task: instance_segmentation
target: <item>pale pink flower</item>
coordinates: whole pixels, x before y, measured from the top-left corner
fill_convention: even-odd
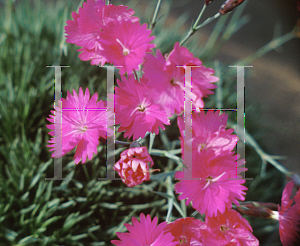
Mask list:
[[[145,216],[142,212],[140,215],[140,222],[134,217],[132,217],[132,225],[126,223],[124,224],[127,229],[130,233],[122,233],[118,232],[116,233],[120,240],[112,240],[111,243],[115,245],[124,246],[174,246],[178,243],[173,242],[173,237],[171,233],[164,233],[163,230],[167,224],[165,221],[157,225],[158,220],[156,216],[152,222],[150,215]]]
[[[150,37],[151,31],[150,29],[147,29],[147,24],[143,24],[142,27],[138,21],[134,23],[130,20],[126,21],[119,21],[109,23],[103,28],[103,32],[101,36],[98,40],[101,44],[103,50],[101,50],[101,54],[106,57],[108,61],[116,66],[120,66],[120,73],[123,74],[127,72],[127,74],[131,74],[134,70],[138,70],[140,65],[144,62],[144,58],[147,52],[151,52],[151,49],[155,47],[155,44],[149,43],[155,38],[154,36]]]
[[[256,237],[252,233],[252,229],[250,225],[246,219],[242,217],[239,213],[232,209],[226,209],[222,215],[220,212],[217,216],[211,217],[206,217],[205,221],[206,223],[207,229],[201,231],[202,238],[203,242],[203,245],[216,246],[258,246],[259,242]]]
[[[93,154],[97,154],[97,147],[99,144],[99,137],[106,139],[107,135],[107,115],[105,102],[101,101],[97,102],[98,96],[96,92],[90,99],[90,94],[87,87],[84,95],[81,87],[80,86],[78,97],[75,89],[72,96],[68,90],[66,99],[62,98],[61,101],[62,107],[56,107],[55,111],[51,111],[52,115],[47,120],[54,124],[48,125],[45,126],[52,130],[49,135],[54,136],[48,142],[52,144],[46,146],[52,148],[50,151],[54,151],[51,157],[60,158],[77,146],[74,158],[74,162],[78,164],[82,158],[82,163],[86,163],[87,156],[90,161],[93,157]],[[55,138],[55,117],[62,117],[61,124],[61,141]],[[108,135],[113,134],[112,130],[109,129]]]
[[[123,182],[125,184],[129,187],[132,187],[140,184],[144,181],[150,180],[149,164],[151,168],[154,163],[148,152],[146,147],[133,147],[135,148],[130,148],[122,152],[120,156],[120,160],[115,164],[113,169],[117,171]]]
[[[193,151],[197,151],[199,152],[207,150],[213,150],[217,156],[221,151],[232,151],[236,145],[238,138],[236,135],[232,135],[234,129],[225,129],[227,124],[228,115],[224,113],[220,115],[218,111],[217,112],[209,111],[205,114],[204,111],[200,111],[200,114],[195,112],[192,113],[192,138],[188,144],[192,146]],[[184,135],[185,125],[184,121],[182,117],[178,116],[177,121],[181,136],[180,139],[181,140],[182,158],[184,158]]]
[[[148,87],[141,77],[141,83],[134,79],[134,75],[129,75],[127,80],[125,76],[121,77],[122,81],[117,80],[119,87],[115,87],[115,120],[116,124],[121,124],[118,131],[125,131],[124,137],[130,137],[133,135],[134,140],[140,137],[144,137],[147,131],[159,134],[159,127],[164,130],[165,129],[164,124],[169,126],[170,121],[167,117],[166,112],[161,107],[161,106],[152,102],[148,98]]]
[[[72,11],[72,16],[74,20],[68,20],[65,29],[67,36],[66,42],[72,43],[83,48],[77,50],[82,52],[79,56],[81,60],[85,61],[90,60],[92,65],[97,65],[99,64],[104,65],[107,61],[106,57],[99,53],[102,49],[101,45],[98,40],[101,36],[103,32],[103,27],[108,23],[113,21],[129,20],[133,22],[139,21],[139,17],[133,17],[134,11],[131,9],[129,9],[125,6],[116,6],[111,4],[105,5],[105,0],[87,0],[86,4],[84,1],[82,9],[80,6],[78,13]]]
[[[145,62],[143,66],[144,74],[143,76],[146,80],[148,84],[152,89],[153,100],[157,101],[165,108],[168,116],[170,116],[175,113],[179,114],[183,111],[184,107],[185,83],[185,68],[176,66],[201,66],[192,68],[192,90],[190,97],[193,103],[193,108],[203,108],[204,106],[203,97],[214,93],[210,90],[216,88],[214,82],[218,81],[218,77],[212,76],[214,70],[210,68],[205,68],[200,60],[192,55],[187,48],[179,46],[179,43],[176,43],[174,48],[165,59],[159,50],[156,51],[156,57],[150,54],[145,57]]]
[[[177,242],[177,246],[185,246],[196,245],[196,242],[201,244],[202,246],[201,239],[201,230],[205,225],[206,224],[197,219],[189,217],[185,218],[182,218],[175,221],[167,225],[164,230],[165,233],[170,232],[174,237],[174,241]],[[192,245],[191,242],[195,242]]]
[[[273,214],[272,218],[279,220],[279,232],[281,241],[284,246],[293,246],[299,236],[298,233],[300,230],[299,225],[300,227],[300,188],[293,199],[290,198],[292,194],[293,186],[294,186],[293,181],[290,181],[285,187],[282,194],[281,207],[278,204],[278,212],[273,210]],[[292,205],[295,200],[296,204]]]
[[[219,212],[223,213],[226,208],[232,208],[232,202],[239,206],[238,199],[243,201],[245,193],[246,187],[242,185],[245,181],[240,174],[241,172],[246,170],[246,168],[240,167],[244,164],[244,160],[235,161],[240,157],[237,157],[230,152],[220,153],[217,157],[212,149],[200,153],[196,152],[193,153],[192,164],[192,178],[197,180],[182,180],[175,185],[175,189],[176,193],[182,193],[179,197],[179,201],[187,198],[186,203],[187,206],[192,200],[192,207],[201,213],[211,217]],[[184,179],[184,172],[175,172],[175,179]]]

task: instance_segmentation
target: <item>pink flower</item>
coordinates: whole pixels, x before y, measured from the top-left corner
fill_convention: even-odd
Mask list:
[[[77,51],[83,51],[79,56],[81,60],[85,61],[90,60],[92,65],[97,65],[99,64],[104,65],[107,61],[106,57],[100,54],[102,48],[101,44],[97,41],[101,36],[103,32],[103,27],[108,23],[117,20],[130,20],[133,22],[139,21],[139,17],[133,17],[134,12],[132,9],[128,9],[126,6],[117,6],[110,4],[106,6],[104,0],[87,0],[87,3],[83,2],[83,8],[79,7],[79,14],[72,12],[72,16],[74,20],[68,20],[65,29],[67,36],[66,42],[72,43],[82,47],[82,48]]]
[[[238,138],[236,135],[232,135],[234,130],[232,129],[225,130],[227,123],[228,115],[224,113],[219,116],[219,112],[208,111],[206,114],[201,110],[200,114],[193,112],[192,115],[192,143],[193,151],[197,151],[199,152],[206,150],[214,150],[216,156],[222,151],[232,151],[236,145]],[[180,139],[181,140],[182,154],[184,157],[184,137],[185,123],[182,117],[177,117],[177,121],[181,136]],[[186,144],[191,145],[191,142]]]
[[[179,114],[183,111],[184,107],[185,83],[185,71],[184,67],[176,67],[179,66],[202,66],[197,68],[192,68],[192,92],[190,96],[193,102],[193,108],[204,108],[204,103],[202,98],[214,93],[210,90],[217,87],[211,83],[215,82],[219,79],[211,74],[215,73],[213,69],[204,67],[199,59],[193,56],[193,54],[189,52],[187,48],[179,46],[179,43],[176,43],[173,50],[170,53],[165,59],[159,50],[156,51],[156,57],[150,54],[145,57],[144,70],[144,77],[149,85],[152,89],[153,100],[157,101],[159,103],[165,108],[168,116],[170,116],[175,113]]]
[[[192,200],[192,207],[201,213],[205,213],[209,217],[215,215],[219,212],[223,214],[226,208],[232,208],[232,202],[239,206],[237,199],[244,201],[244,198],[246,187],[242,185],[246,181],[241,178],[240,172],[245,171],[247,168],[238,168],[244,164],[244,160],[240,160],[236,161],[236,157],[232,153],[228,152],[220,153],[217,157],[213,151],[211,151],[194,152],[192,160],[192,178],[198,179],[200,180],[181,180],[179,183],[175,184],[175,189],[176,193],[182,193],[179,197],[179,201],[187,198],[186,203],[187,206]],[[184,172],[175,172],[175,179],[184,179]]]
[[[127,72],[127,74],[131,74],[134,70],[138,70],[140,65],[144,62],[144,58],[147,52],[151,52],[151,49],[155,47],[155,44],[149,44],[155,37],[149,37],[151,33],[151,30],[147,29],[147,24],[143,24],[142,27],[139,22],[132,23],[129,19],[128,21],[114,22],[110,22],[103,28],[103,32],[101,36],[98,40],[101,44],[102,48],[101,54],[107,58],[108,62],[112,63],[116,66],[122,66],[120,69],[120,73],[123,74]]]
[[[206,217],[206,221],[207,230],[202,230],[201,232],[203,240],[203,245],[218,246],[254,246],[259,245],[259,241],[257,239],[252,233],[252,229],[250,225],[246,219],[242,217],[239,213],[234,210],[230,209],[226,209],[223,214],[219,213],[214,217]]]
[[[106,139],[107,125],[106,119],[107,119],[105,103],[102,101],[97,102],[98,94],[96,93],[90,98],[90,94],[87,87],[84,95],[81,87],[79,87],[79,97],[74,89],[73,92],[73,97],[68,90],[67,99],[62,99],[62,107],[56,107],[55,111],[51,111],[52,115],[47,120],[54,124],[45,126],[53,131],[48,134],[54,137],[47,141],[52,144],[46,146],[52,148],[50,151],[54,151],[51,157],[60,158],[77,146],[74,158],[75,163],[78,164],[82,158],[82,163],[85,163],[87,157],[91,160],[94,153],[97,154],[97,147],[99,144],[99,137]],[[61,126],[61,142],[55,138],[55,114],[58,117],[62,117]],[[108,134],[113,134],[110,128]]]
[[[283,246],[292,246],[296,240],[299,236],[298,234],[300,223],[300,188],[294,198],[290,199],[292,194],[292,190],[294,185],[291,180],[285,187],[282,194],[281,207],[278,204],[278,212],[273,210],[273,218],[279,220],[279,228],[280,238]],[[292,205],[294,200],[295,198],[296,204]]]
[[[146,147],[133,147],[135,148],[130,148],[126,150],[121,153],[120,159],[114,166],[114,170],[116,170],[124,183],[129,187],[132,187],[140,184],[144,181],[150,180],[150,174],[148,162],[152,168],[154,163],[148,152]]]
[[[148,98],[148,87],[141,78],[141,83],[134,79],[134,75],[129,75],[128,80],[122,75],[122,82],[118,80],[117,81],[120,88],[115,88],[115,99],[116,105],[115,109],[116,121],[115,119],[116,124],[121,124],[118,131],[125,131],[124,137],[130,137],[133,135],[134,140],[145,136],[146,132],[155,132],[157,135],[159,132],[159,127],[165,130],[164,124],[169,126],[170,122],[164,110],[161,106],[151,102]]]
[[[150,215],[145,216],[142,212],[140,215],[140,223],[136,218],[132,217],[132,226],[126,223],[124,224],[127,229],[130,233],[123,233],[117,232],[117,235],[121,241],[117,240],[112,240],[111,243],[115,245],[124,246],[174,246],[178,243],[172,242],[174,237],[169,233],[164,234],[163,230],[167,223],[163,222],[157,226],[158,220],[156,216],[151,223]]]
[[[174,241],[177,242],[177,246],[187,246],[191,245],[191,242],[194,241],[194,245],[198,241],[202,246],[201,239],[201,230],[205,225],[205,223],[204,223],[199,220],[192,218],[188,217],[186,218],[182,218],[175,221],[167,225],[164,230],[165,233],[170,232],[171,232],[174,237]]]

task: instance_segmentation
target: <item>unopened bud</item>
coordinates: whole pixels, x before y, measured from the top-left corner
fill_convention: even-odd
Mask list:
[[[239,6],[241,3],[245,1],[246,0],[227,0],[227,1],[223,3],[223,4],[220,8],[219,12],[223,15],[228,13],[232,11],[235,7]]]
[[[205,0],[205,5],[207,6],[214,0]]]

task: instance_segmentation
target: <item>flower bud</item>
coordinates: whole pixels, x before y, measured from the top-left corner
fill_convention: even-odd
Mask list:
[[[205,0],[205,5],[207,6],[214,0]]]
[[[246,0],[227,0],[227,1],[222,4],[224,5],[221,5],[219,12],[223,15],[228,13],[232,11],[232,10]]]
[[[120,160],[114,165],[113,170],[117,171],[123,182],[125,184],[129,187],[132,187],[140,184],[144,181],[150,180],[150,176],[149,165],[152,167],[154,163],[148,152],[146,147],[134,147],[128,149],[121,153]]]

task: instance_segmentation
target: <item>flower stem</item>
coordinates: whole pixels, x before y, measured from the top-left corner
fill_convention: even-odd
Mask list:
[[[196,28],[206,8],[206,4],[204,4],[201,11],[200,12],[195,22],[187,34],[184,38],[180,43],[180,47],[181,46],[194,34],[197,29]]]
[[[220,17],[220,13],[218,11],[218,13],[214,15],[214,16],[209,18],[201,24],[194,29],[198,30],[211,22],[219,17]]]
[[[150,28],[152,31],[155,26],[157,22],[157,18],[161,3],[161,0],[158,0],[155,10],[152,20],[150,24]]]
[[[109,5],[109,0],[105,0],[105,5]]]
[[[292,172],[289,171],[275,160],[276,159],[280,159],[280,158],[276,156],[272,156],[264,152],[258,144],[250,134],[244,129],[244,130],[245,131],[239,130],[240,131],[237,130],[237,134],[242,140],[244,137],[244,133],[245,135],[245,143],[253,147],[258,155],[260,156],[263,162],[263,163],[267,162],[274,166],[277,169],[282,173],[286,175],[287,177],[291,177],[292,176]],[[230,126],[231,127],[235,129],[243,129],[244,128],[240,127],[238,128],[237,125],[230,122],[228,122]],[[264,176],[264,174],[262,171],[261,175]]]
[[[130,146],[131,142],[130,143],[117,140],[115,140],[115,144],[117,144],[125,146]]]
[[[287,42],[297,36],[295,34],[293,31],[290,32],[284,35],[273,40],[264,46],[260,49],[255,52],[243,60],[242,61],[238,61],[237,64],[241,65],[250,64],[254,61],[263,56],[269,52],[273,50]]]

